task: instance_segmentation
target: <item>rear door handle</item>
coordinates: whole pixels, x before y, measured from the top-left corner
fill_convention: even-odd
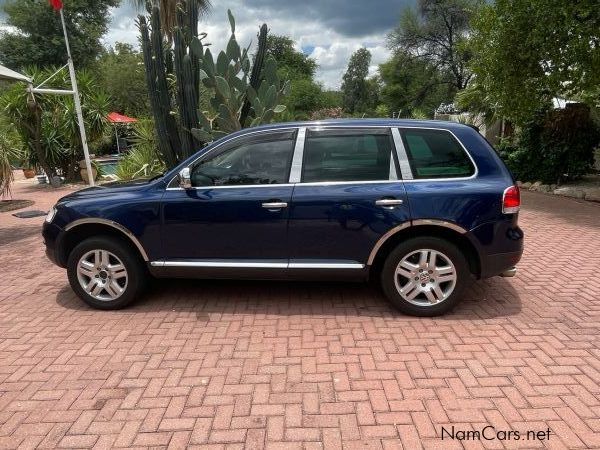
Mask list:
[[[387,198],[385,199],[380,199],[375,201],[376,206],[380,206],[388,209],[392,209],[396,206],[404,204],[402,199],[393,199]]]
[[[263,208],[275,210],[273,209],[280,209],[285,208],[289,205],[288,204],[287,202],[265,202],[261,204]]]

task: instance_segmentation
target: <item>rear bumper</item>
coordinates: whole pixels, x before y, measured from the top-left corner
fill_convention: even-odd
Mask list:
[[[513,277],[516,273],[516,265],[520,260],[522,256],[523,250],[513,252],[489,255],[482,257],[481,264],[481,277],[482,279],[500,275],[506,277]]]

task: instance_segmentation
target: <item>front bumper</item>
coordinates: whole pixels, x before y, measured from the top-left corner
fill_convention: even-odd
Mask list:
[[[58,238],[62,231],[62,229],[56,225],[52,223],[44,222],[42,232],[42,234],[46,248],[46,255],[51,262],[61,267],[65,267],[58,256],[57,251],[57,244]]]

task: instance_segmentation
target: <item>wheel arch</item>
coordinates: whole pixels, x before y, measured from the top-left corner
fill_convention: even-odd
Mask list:
[[[134,234],[128,229],[122,225],[116,222],[104,219],[92,218],[86,218],[74,221],[66,226],[58,246],[58,259],[61,265],[65,266],[69,254],[78,243],[85,239],[93,236],[106,235],[115,237],[128,245],[143,261],[148,262],[149,258],[143,246]]]
[[[458,225],[450,222],[431,220],[416,220],[411,223],[408,222],[392,229],[382,236],[373,249],[368,260],[369,272],[370,276],[379,273],[388,255],[400,242],[417,237],[435,237],[444,239],[458,246],[465,256],[468,262],[471,273],[478,279],[481,273],[481,261],[477,250],[475,246],[467,236],[467,231]]]

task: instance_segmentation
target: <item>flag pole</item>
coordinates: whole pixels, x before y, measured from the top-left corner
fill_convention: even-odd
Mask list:
[[[75,70],[72,59],[62,6],[59,10],[62,24],[68,59],[68,65],[74,100],[83,149],[86,168],[88,176],[89,186],[95,186],[88,146],[82,110],[77,83]]]

